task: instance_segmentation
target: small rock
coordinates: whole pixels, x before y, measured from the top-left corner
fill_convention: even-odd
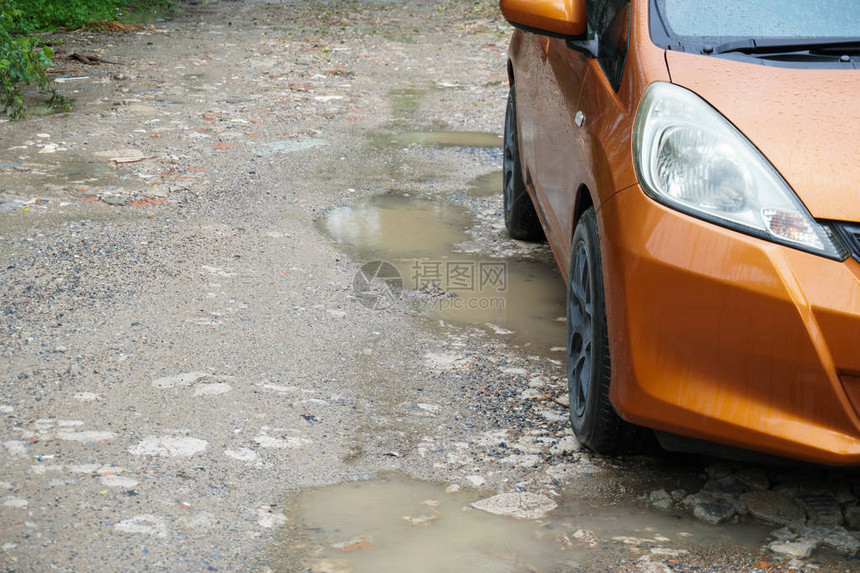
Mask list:
[[[505,515],[525,519],[539,519],[559,506],[545,495],[526,492],[514,492],[501,494],[471,503],[471,506],[477,509],[498,515]]]
[[[705,471],[708,475],[709,479],[714,480],[726,477],[732,475],[735,470],[735,466],[726,462],[719,462],[707,467]]]
[[[766,522],[793,527],[798,527],[806,523],[806,512],[791,499],[783,494],[773,491],[756,491],[740,495],[740,500],[747,504],[749,513],[755,517]]]
[[[62,346],[58,346],[55,348],[55,352],[60,353],[64,353],[68,350],[66,346],[64,346],[60,345]]]
[[[693,515],[699,520],[712,525],[723,523],[731,519],[737,512],[734,506],[731,502],[724,500],[715,500],[713,501],[703,501],[695,505],[693,509]]]
[[[820,525],[829,526],[841,525],[843,522],[843,513],[840,505],[833,496],[829,495],[815,494],[806,494],[804,493],[797,496],[794,500],[806,511],[809,522]]]
[[[704,506],[707,504],[715,504],[699,510],[702,519],[707,522],[726,511],[724,504],[728,504],[732,509],[735,514],[744,515],[747,513],[747,505],[739,500],[730,498],[721,499],[707,492],[701,492],[689,495],[682,500],[681,505],[687,509],[694,510],[698,506]],[[713,514],[710,518],[705,517],[708,512]]]
[[[832,495],[832,484],[825,480],[801,479],[790,477],[781,480],[773,486],[773,490],[790,497],[795,497],[802,494],[813,494]]]
[[[466,479],[472,487],[479,487],[483,485],[486,481],[484,477],[475,475],[467,476],[466,475]]]
[[[528,388],[522,392],[519,396],[519,398],[524,400],[529,399],[540,399],[544,397],[544,392],[538,389],[532,388]]]
[[[675,502],[680,502],[690,494],[684,489],[677,489],[672,491],[670,495]]]
[[[729,475],[721,478],[709,480],[702,489],[702,491],[710,494],[719,499],[734,499],[742,494],[747,492],[748,488],[739,480],[734,476]]]
[[[437,520],[441,516],[437,513],[432,515],[408,516],[401,516],[401,519],[407,523],[413,526],[417,526],[419,525],[424,526],[428,525]]]
[[[860,529],[860,505],[855,504],[845,507],[843,512],[845,525],[852,530],[856,530]]]
[[[652,561],[650,555],[645,555],[636,561],[633,566],[635,571],[639,573],[671,573],[673,570],[663,563],[658,561]]]
[[[811,540],[801,539],[796,541],[787,541],[789,542],[776,541],[772,542],[766,547],[773,552],[780,555],[792,558],[804,559],[810,556],[812,552],[817,548],[819,542]]]
[[[651,492],[649,496],[649,504],[654,507],[661,509],[670,509],[675,503],[671,495],[663,489],[662,489]]]
[[[573,537],[582,543],[591,547],[596,546],[599,542],[598,538],[592,532],[588,530],[578,529],[573,533]]]
[[[128,200],[121,197],[115,196],[109,196],[105,197],[100,197],[101,201],[109,205],[116,206],[124,206],[128,204]]]
[[[798,537],[797,533],[786,527],[770,532],[770,536],[779,541],[792,541]]]
[[[824,545],[838,552],[848,556],[853,556],[860,552],[860,541],[844,528],[840,526],[833,526],[829,527],[821,526],[808,526],[800,529],[799,533],[804,538],[819,541]]]
[[[760,468],[744,468],[735,475],[736,479],[744,485],[750,491],[762,491],[770,489],[770,481],[765,471]]]
[[[834,489],[833,494],[837,502],[842,505],[851,504],[857,501],[857,497],[852,492],[849,485],[845,483],[840,484]]]

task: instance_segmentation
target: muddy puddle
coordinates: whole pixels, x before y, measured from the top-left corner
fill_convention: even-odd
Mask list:
[[[433,319],[482,327],[526,345],[534,345],[544,350],[565,345],[565,290],[563,280],[550,262],[491,258],[480,254],[459,252],[456,247],[469,239],[468,229],[475,223],[463,207],[441,200],[422,199],[400,194],[378,195],[360,206],[336,209],[320,222],[321,229],[364,264],[374,261],[386,261],[397,269],[398,280],[391,281],[391,273],[387,273],[387,284],[396,284],[398,291],[389,293],[400,305]]]
[[[156,7],[150,6],[146,6],[131,10],[123,15],[123,21],[127,23],[146,25],[165,22],[175,19],[180,14],[180,8],[177,4],[172,4],[167,6],[160,6]]]
[[[745,525],[714,527],[661,512],[621,506],[595,508],[573,500],[560,500],[557,508],[539,519],[521,519],[507,514],[497,515],[472,506],[493,494],[420,481],[394,474],[363,482],[352,482],[304,490],[290,496],[287,505],[288,524],[272,557],[274,571],[353,572],[521,572],[595,570],[602,565],[652,558],[658,561],[686,554],[703,545],[755,548],[764,540],[767,532],[760,527]],[[535,502],[525,494],[518,494],[524,507]],[[516,515],[519,510],[515,499],[512,505],[504,505]]]
[[[421,199],[401,194],[387,194],[374,197],[364,204],[354,207],[346,207],[334,210],[322,222],[323,229],[340,244],[346,247],[363,259],[416,259],[430,257],[450,256],[454,246],[468,238],[466,230],[473,222],[470,216],[461,208],[443,201]]]
[[[79,195],[89,193],[91,189],[119,189],[128,186],[133,186],[136,182],[132,174],[110,165],[107,160],[83,153],[71,151],[61,152],[47,156],[28,157],[24,159],[3,159],[0,169],[0,176],[3,180],[3,187],[6,192],[32,197],[46,197],[62,200],[71,200]]]
[[[428,90],[424,89],[407,88],[405,89],[392,90],[389,95],[392,102],[392,110],[395,118],[402,119],[415,115],[419,108],[420,100],[427,94]]]
[[[480,197],[490,197],[496,195],[500,195],[502,191],[503,179],[503,172],[499,170],[477,177],[469,182],[468,191],[473,195]]]

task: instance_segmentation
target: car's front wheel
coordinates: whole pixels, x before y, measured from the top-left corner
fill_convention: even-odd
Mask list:
[[[611,369],[602,270],[597,221],[594,209],[589,207],[579,219],[575,230],[571,252],[567,293],[567,364],[570,416],[575,435],[582,444],[599,453],[607,454],[624,453],[637,449],[642,430],[623,421],[615,411],[609,400]]]

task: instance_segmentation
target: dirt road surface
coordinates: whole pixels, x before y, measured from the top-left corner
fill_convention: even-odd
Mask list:
[[[226,1],[185,4],[174,19],[157,19],[130,33],[82,32],[53,35],[58,86],[76,101],[72,112],[0,123],[0,562],[5,571],[724,571],[853,570],[860,543],[853,533],[859,521],[854,475],[822,469],[757,467],[677,454],[604,459],[581,449],[568,428],[564,371],[564,286],[546,246],[511,241],[503,231],[498,190],[509,27],[484,6],[461,0]],[[86,65],[67,57],[75,53],[96,55],[115,64]]]

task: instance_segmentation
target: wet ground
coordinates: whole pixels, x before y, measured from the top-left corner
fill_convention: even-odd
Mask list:
[[[629,458],[601,458],[581,449],[569,430],[564,365],[564,286],[547,246],[512,241],[503,230],[499,189],[508,27],[472,1],[243,1],[186,4],[175,21],[157,19],[133,34],[83,32],[53,36],[60,86],[75,99],[74,112],[0,124],[0,563],[5,571],[656,571],[854,571],[860,544],[859,480],[851,472],[805,467],[773,467],[659,453]],[[120,63],[89,67],[62,58],[77,50]]]

